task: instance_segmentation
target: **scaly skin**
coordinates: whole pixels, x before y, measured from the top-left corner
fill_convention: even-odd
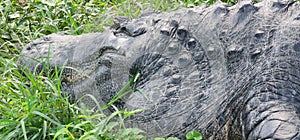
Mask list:
[[[191,9],[181,9],[170,13],[154,14],[147,13],[139,18],[131,20],[124,18],[119,18],[114,26],[102,33],[89,34],[78,36],[52,35],[35,41],[24,48],[22,54],[36,58],[41,55],[47,55],[49,43],[54,57],[50,59],[50,64],[62,66],[64,64],[75,69],[66,68],[64,75],[64,90],[72,95],[77,99],[87,93],[92,94],[103,104],[107,103],[130,77],[138,72],[142,75],[133,86],[145,92],[149,100],[136,91],[117,103],[117,107],[131,109],[145,108],[149,109],[126,120],[126,126],[142,128],[149,137],[164,136],[175,136],[183,138],[188,131],[195,129],[203,133],[205,139],[300,139],[300,20],[300,2],[287,2],[265,1],[253,5],[250,1],[243,1],[232,7],[222,3],[217,3],[209,7],[202,6]],[[27,64],[32,68],[36,63],[25,57],[20,57],[20,64]],[[93,106],[92,101],[84,100],[86,104]]]

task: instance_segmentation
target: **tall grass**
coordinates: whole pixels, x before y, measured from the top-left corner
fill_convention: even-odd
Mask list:
[[[28,70],[21,68],[12,60],[0,58],[0,63],[6,65],[1,74],[0,101],[0,140],[11,139],[115,139],[121,137],[136,139],[140,139],[143,138],[142,131],[136,128],[125,128],[123,120],[133,114],[142,110],[129,111],[125,110],[119,110],[113,106],[114,100],[109,103],[105,108],[100,107],[100,106],[94,97],[90,95],[86,95],[86,97],[92,98],[99,108],[92,109],[84,106],[79,107],[78,103],[71,104],[61,91],[61,69],[56,68],[50,68],[47,64],[43,64],[45,67],[38,71],[30,72]],[[133,90],[126,86],[117,95],[114,99],[117,99]],[[102,111],[111,106],[116,110],[111,114],[106,114]],[[135,78],[132,78],[127,85],[133,84]]]

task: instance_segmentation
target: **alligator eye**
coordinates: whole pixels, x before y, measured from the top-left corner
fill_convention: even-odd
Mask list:
[[[197,44],[197,43],[196,39],[192,38],[190,38],[187,44],[187,49],[190,50],[194,50],[196,48]]]
[[[31,50],[32,49],[31,46],[29,46],[25,49],[27,50]]]

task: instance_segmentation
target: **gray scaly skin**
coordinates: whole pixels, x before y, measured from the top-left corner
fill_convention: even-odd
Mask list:
[[[32,69],[38,64],[31,59],[49,55],[53,57],[49,61],[51,65],[67,66],[64,71],[63,82],[64,90],[72,95],[77,99],[86,94],[92,94],[103,104],[107,103],[122,86],[135,74],[139,72],[141,76],[133,86],[144,91],[149,100],[136,91],[117,103],[118,107],[130,109],[149,108],[144,112],[137,114],[126,120],[127,126],[144,129],[149,137],[164,136],[172,136],[183,137],[189,131],[195,129],[201,132],[206,139],[300,139],[300,3],[291,1],[285,2],[269,1],[253,4],[249,1],[241,1],[237,5],[231,6],[221,3],[217,3],[209,7],[203,6],[187,9],[180,9],[174,12],[157,14],[158,13],[147,14],[136,19],[131,20],[120,18],[114,26],[102,33],[96,33],[73,36],[53,34],[34,41],[26,46],[22,52],[25,57],[20,57],[19,63],[28,66]],[[94,105],[89,99],[83,101],[90,106]]]

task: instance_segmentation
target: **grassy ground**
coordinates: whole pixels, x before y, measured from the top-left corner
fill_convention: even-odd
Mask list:
[[[0,139],[69,139],[145,139],[144,132],[136,128],[125,128],[123,122],[127,117],[142,110],[129,111],[125,110],[119,110],[110,103],[115,110],[113,114],[104,114],[102,107],[92,109],[80,106],[76,103],[72,104],[62,95],[60,82],[61,70],[57,68],[52,72],[46,66],[40,73],[33,73],[23,69],[16,63],[18,56],[24,45],[38,38],[51,33],[63,32],[66,34],[79,34],[93,32],[99,32],[113,23],[113,17],[118,16],[127,16],[131,18],[137,17],[142,11],[150,7],[159,11],[171,11],[181,7],[191,7],[205,3],[210,4],[216,0],[110,0],[10,0],[2,0],[0,3],[0,99]],[[200,138],[200,134],[193,131],[187,135],[191,139],[196,138]],[[133,89],[129,89],[127,84],[125,88],[120,91],[118,95],[126,94]],[[83,98],[92,98],[97,103],[94,97],[87,95]],[[235,1],[229,0],[224,2],[233,4]]]

